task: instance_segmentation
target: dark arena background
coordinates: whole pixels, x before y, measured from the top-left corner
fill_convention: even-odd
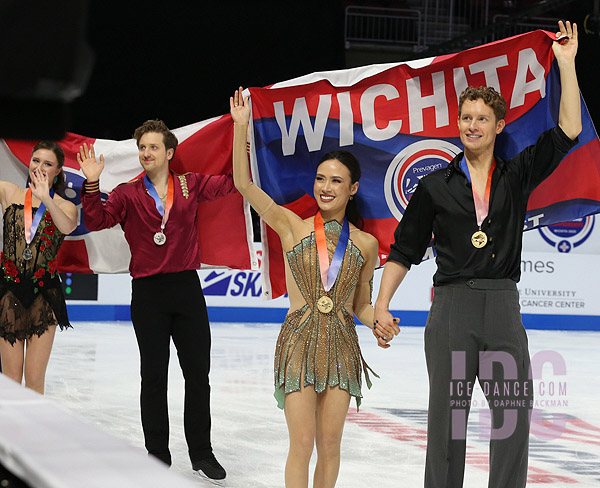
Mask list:
[[[161,118],[171,128],[177,128],[229,112],[229,98],[239,85],[261,87],[318,71],[350,68],[377,63],[401,62],[456,52],[538,28],[554,30],[557,20],[566,19],[578,23],[580,42],[576,62],[580,88],[597,128],[600,124],[600,0],[152,1],[143,2],[101,0],[3,0],[0,2],[0,138],[60,139],[66,132],[102,139],[129,140],[134,129],[147,119]],[[61,275],[75,329],[57,335],[49,365],[45,398],[24,389],[0,375],[0,488],[171,487],[211,486],[192,475],[183,434],[183,379],[177,366],[174,348],[169,376],[173,464],[169,472],[146,458],[139,415],[139,356],[129,317],[130,278],[122,274],[112,292],[124,297],[116,306],[114,320],[87,322],[81,318],[103,294],[102,275]],[[283,485],[283,468],[288,447],[284,415],[276,409],[272,389],[272,356],[285,306],[265,307],[258,320],[242,316],[227,324],[217,309],[260,297],[260,279],[248,270],[206,270],[201,282],[207,298],[221,300],[211,313],[213,444],[221,462],[228,469],[228,487],[271,488]],[[528,485],[556,488],[600,486],[600,395],[596,371],[600,368],[598,330],[585,324],[598,323],[598,313],[581,314],[578,329],[565,331],[558,326],[528,327],[529,346],[540,376],[535,379],[536,408],[532,422]],[[367,327],[357,327],[364,356],[381,378],[367,391],[359,413],[351,402],[342,445],[342,465],[337,486],[354,488],[422,487],[426,443],[428,377],[423,353],[423,323],[411,323],[413,316],[407,311],[401,336],[385,351],[377,348]],[[588,262],[580,255],[532,253],[522,258],[523,277],[535,283],[522,288],[521,306],[597,307],[597,286],[592,298],[579,298],[585,279],[598,285],[598,253]],[[490,424],[484,397],[479,390],[470,417],[465,486],[487,486],[489,437],[481,426]],[[543,233],[544,242],[557,242],[570,232],[591,234],[594,220]],[[430,300],[433,262],[420,267],[417,283]],[[427,19],[427,30],[418,30],[408,11]],[[415,322],[424,321],[425,312],[414,315]],[[549,281],[561,273],[570,279]]]

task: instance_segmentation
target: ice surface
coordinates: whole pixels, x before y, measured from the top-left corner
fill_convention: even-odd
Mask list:
[[[364,358],[382,378],[375,379],[372,390],[365,389],[360,413],[351,405],[342,443],[342,462],[337,486],[352,488],[422,487],[423,482],[428,384],[423,348],[423,328],[405,327],[388,350],[378,349],[369,329],[360,325],[358,331]],[[287,432],[283,412],[279,410],[273,397],[272,376],[273,353],[279,327],[271,324],[236,324],[214,323],[212,327],[212,440],[215,454],[228,472],[227,487],[281,487],[287,448]],[[596,487],[600,482],[600,393],[597,373],[600,369],[600,332],[528,331],[531,355],[544,351],[537,359],[549,358],[555,363],[562,357],[566,366],[566,375],[556,374],[549,363],[542,368],[542,378],[536,381],[536,400],[547,402],[537,410],[530,446],[529,486]],[[47,376],[46,389],[47,396],[110,433],[144,451],[139,411],[139,356],[131,323],[75,323],[75,329],[57,334]],[[173,469],[197,480],[199,485],[211,486],[191,472],[183,431],[183,380],[173,347],[169,379],[169,401]],[[481,407],[473,407],[470,419],[465,487],[487,487],[487,439],[477,423]],[[564,427],[556,423],[558,414],[567,417]],[[480,402],[483,397],[480,392],[473,397]],[[550,396],[550,383],[556,389]]]

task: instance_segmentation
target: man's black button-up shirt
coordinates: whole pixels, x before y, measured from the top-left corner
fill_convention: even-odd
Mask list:
[[[496,156],[496,167],[492,176],[488,216],[484,220],[480,228],[488,235],[488,243],[478,250],[471,244],[471,237],[478,229],[471,185],[459,166],[463,154],[458,154],[446,169],[439,170],[421,179],[394,234],[395,241],[392,245],[389,260],[396,261],[408,267],[420,263],[433,234],[436,252],[437,271],[434,276],[434,285],[440,285],[464,278],[486,278],[499,279],[508,278],[518,282],[520,278],[520,267],[523,231],[528,199],[534,189],[551,174],[571,148],[578,143],[564,134],[560,127],[556,126],[540,135],[535,144],[528,147],[507,162]]]

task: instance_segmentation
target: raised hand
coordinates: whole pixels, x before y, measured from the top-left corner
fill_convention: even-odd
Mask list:
[[[581,100],[576,71],[575,58],[578,48],[578,33],[576,24],[572,24],[568,21],[558,21],[559,30],[556,34],[558,40],[552,43],[552,48],[560,71],[561,91],[559,110],[558,124],[563,131],[570,139],[575,140],[582,130],[581,107]]]
[[[240,86],[238,90],[236,90],[233,97],[230,97],[230,111],[233,119],[235,123],[242,124],[249,124],[250,114],[249,97],[243,98],[242,93],[244,89]]]
[[[82,147],[80,145],[80,150],[77,154],[77,160],[88,182],[93,182],[98,181],[104,167],[104,161],[102,153],[99,157],[99,163],[96,159],[93,145],[88,146],[85,142]]]
[[[44,173],[38,168],[32,172],[30,182],[30,187],[32,191],[32,195],[41,201],[45,201],[46,198],[49,198],[49,192],[51,185],[48,180],[48,176]]]
[[[555,34],[557,39],[564,38],[561,40],[553,43],[552,48],[557,61],[560,63],[564,61],[574,61],[578,48],[578,37],[577,24],[573,23],[572,25],[570,21],[563,22],[562,20],[558,22],[559,31]]]

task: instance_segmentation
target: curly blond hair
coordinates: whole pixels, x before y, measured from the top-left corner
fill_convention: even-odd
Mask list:
[[[474,101],[481,99],[487,106],[491,107],[495,115],[497,121],[504,119],[505,115],[506,115],[507,105],[504,97],[493,88],[484,86],[477,87],[469,86],[461,93],[459,100],[458,110],[460,118],[463,103],[465,100]]]

